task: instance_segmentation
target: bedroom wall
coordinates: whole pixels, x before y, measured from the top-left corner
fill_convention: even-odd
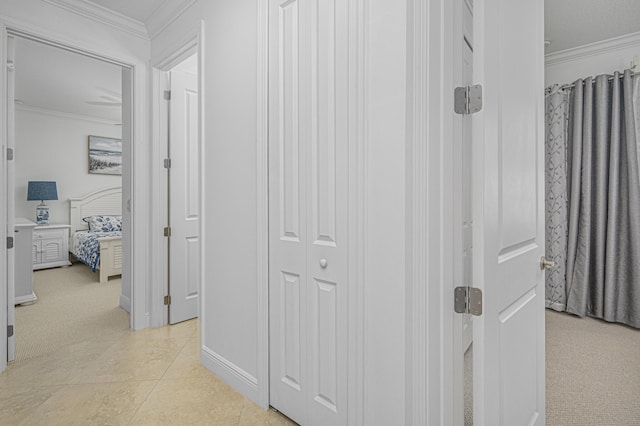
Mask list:
[[[88,135],[93,135],[117,138],[121,138],[121,126],[85,119],[76,118],[53,112],[40,112],[18,107],[16,111],[15,130],[16,141],[15,154],[15,206],[16,216],[23,217],[35,221],[35,207],[39,202],[26,200],[28,180],[52,180],[57,182],[58,201],[46,201],[50,208],[50,222],[69,224],[69,198],[75,198],[100,189],[121,185],[121,176],[88,174]]]
[[[636,56],[640,58],[640,32],[638,32],[576,48],[545,55],[545,82],[546,86],[556,83],[564,84],[571,83],[580,78],[602,74],[610,74],[616,71],[622,71],[630,67],[630,63]],[[640,69],[640,63],[636,66]]]

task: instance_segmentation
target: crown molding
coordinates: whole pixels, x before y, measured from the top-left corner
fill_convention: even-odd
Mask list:
[[[101,23],[145,40],[150,40],[144,23],[94,3],[88,0],[42,0],[42,1],[84,17]]]
[[[155,10],[146,22],[146,26],[149,38],[152,39],[154,38],[179,17],[194,4],[195,4],[197,0],[179,0],[178,4],[174,1],[165,1],[162,6]]]
[[[545,56],[545,66],[550,66],[577,60],[610,52],[624,49],[632,47],[640,47],[640,32],[634,32],[626,35],[605,40],[577,47],[547,54]]]
[[[26,104],[15,104],[15,111],[23,111],[58,117],[58,118],[62,118],[79,120],[109,125],[119,125],[122,123],[120,121],[112,120],[99,117],[84,115],[73,114],[30,105]]]

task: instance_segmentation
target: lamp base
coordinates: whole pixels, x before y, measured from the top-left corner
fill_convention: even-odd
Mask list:
[[[43,203],[37,206],[36,207],[36,221],[37,225],[48,225],[49,223],[49,207]]]

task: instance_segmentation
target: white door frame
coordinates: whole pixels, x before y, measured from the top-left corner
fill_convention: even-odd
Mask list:
[[[453,310],[454,293],[453,270],[454,210],[453,185],[454,155],[453,147],[454,133],[453,101],[455,58],[460,55],[460,43],[455,43],[455,31],[461,31],[460,17],[455,15],[455,2],[449,0],[413,1],[408,2],[409,30],[408,126],[409,170],[408,174],[407,291],[407,368],[406,425],[457,425],[461,418],[460,407],[455,403],[457,367],[454,357],[456,348],[456,334],[461,325]]]
[[[167,226],[168,218],[167,206],[168,182],[163,162],[168,156],[168,105],[163,96],[164,91],[169,89],[169,71],[193,54],[198,53],[198,93],[204,94],[204,22],[188,33],[158,59],[151,61],[151,106],[152,138],[154,142],[152,146],[151,193],[152,212],[156,212],[151,218],[151,230],[150,240],[153,259],[161,259],[158,265],[168,263],[168,241],[163,234],[163,228]],[[168,294],[168,269],[159,267],[151,269],[151,294],[150,299],[151,327],[158,327],[168,324],[168,306],[164,306],[164,296]],[[204,95],[198,97],[198,105],[200,165],[198,180],[200,188],[200,218],[204,217],[204,205],[205,183],[203,178],[204,156]],[[201,267],[198,278],[200,283],[199,293],[200,333],[203,333],[205,312],[202,304],[203,278],[205,274],[204,262],[200,261]],[[201,259],[204,259],[204,238],[200,238],[200,247]],[[205,235],[203,231],[205,221],[201,219],[199,232],[201,236]]]
[[[145,310],[148,262],[153,262],[146,255],[148,205],[146,188],[148,181],[147,172],[146,137],[146,101],[145,94],[146,64],[138,59],[122,55],[118,52],[107,52],[97,49],[90,43],[77,39],[70,38],[57,31],[47,31],[25,22],[5,17],[0,17],[0,60],[5,64],[7,59],[7,41],[9,34],[32,39],[57,47],[118,65],[132,70],[133,80],[132,161],[133,169],[131,186],[132,200],[132,243],[131,276],[131,302],[130,323],[132,329],[147,328],[148,320]],[[5,273],[0,278],[0,351],[5,355],[7,340],[7,291],[8,281]],[[7,126],[7,114],[6,105],[8,101],[6,89],[7,73],[6,65],[0,68],[0,114],[4,130]],[[0,199],[0,236],[4,242],[7,236],[6,197],[6,188],[2,187],[0,191],[3,195]],[[6,272],[7,249],[5,244],[0,244],[0,263]],[[6,176],[7,161],[3,153],[0,165],[0,175]],[[0,135],[0,146],[7,146],[7,134],[3,131]],[[0,355],[0,372],[6,368],[6,356]]]

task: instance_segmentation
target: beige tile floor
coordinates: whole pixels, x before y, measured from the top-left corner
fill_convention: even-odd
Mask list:
[[[0,425],[160,425],[296,425],[288,419],[275,411],[261,409],[215,376],[199,364],[199,344],[197,319],[171,326],[134,332],[130,331],[71,345],[50,354],[10,364],[6,371],[0,374]]]

